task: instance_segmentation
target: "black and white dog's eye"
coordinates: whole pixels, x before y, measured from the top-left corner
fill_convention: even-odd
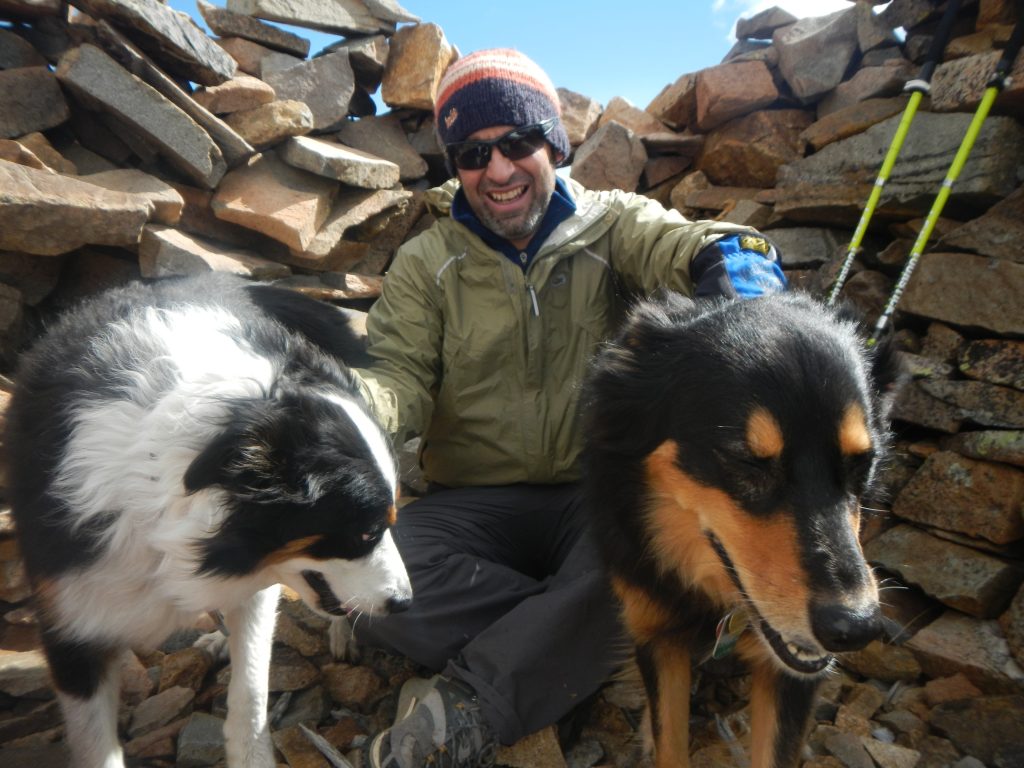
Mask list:
[[[384,533],[385,529],[379,526],[376,526],[361,534],[360,538],[363,542],[370,543],[375,543],[381,539]]]

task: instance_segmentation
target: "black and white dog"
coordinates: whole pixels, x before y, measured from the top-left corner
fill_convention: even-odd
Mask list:
[[[66,722],[67,739],[75,768],[121,768],[123,757],[117,734],[119,656],[127,648],[153,646],[178,627],[192,625],[200,611],[224,611],[232,668],[225,733],[228,766],[262,768],[275,765],[267,718],[269,664],[280,583],[293,588],[314,610],[334,616],[402,611],[412,598],[409,580],[389,531],[396,514],[396,466],[386,438],[365,407],[354,378],[341,360],[359,347],[339,311],[299,294],[226,276],[206,276],[117,289],[86,302],[60,319],[21,361],[6,427],[11,499],[26,567],[34,590],[45,651]]]

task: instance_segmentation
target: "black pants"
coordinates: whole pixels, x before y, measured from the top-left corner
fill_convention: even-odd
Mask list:
[[[400,512],[394,534],[413,584],[413,603],[409,611],[357,625],[358,639],[395,650],[420,664],[468,682],[478,694],[486,717],[502,743],[508,744],[557,721],[600,687],[626,656],[628,646],[614,601],[589,532],[578,485],[520,486],[442,489],[408,505]]]

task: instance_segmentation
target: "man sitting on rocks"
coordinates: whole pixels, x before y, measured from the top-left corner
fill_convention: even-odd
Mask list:
[[[438,222],[399,249],[367,322],[371,365],[358,373],[379,416],[398,441],[421,434],[421,463],[431,491],[402,510],[393,532],[415,588],[411,610],[358,626],[360,640],[389,648],[440,674],[429,680],[412,680],[402,690],[396,723],[369,743],[364,762],[374,768],[492,766],[497,743],[510,744],[561,719],[598,690],[628,651],[613,598],[587,531],[588,515],[577,486],[582,438],[578,419],[580,384],[594,347],[611,335],[626,297],[666,287],[691,295],[751,296],[785,286],[773,248],[746,227],[708,221],[691,221],[640,195],[619,191],[591,192],[554,171],[571,153],[556,92],[547,75],[529,58],[513,50],[497,49],[468,54],[449,67],[439,86],[435,110],[436,128],[455,178],[427,195]]]

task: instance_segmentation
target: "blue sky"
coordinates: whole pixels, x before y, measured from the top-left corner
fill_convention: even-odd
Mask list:
[[[621,96],[637,106],[645,107],[664,86],[682,75],[719,63],[735,41],[732,32],[736,19],[778,4],[800,18],[822,14],[852,5],[846,0],[643,0],[607,3],[590,0],[520,0],[497,2],[486,0],[400,0],[402,6],[425,21],[439,24],[449,41],[465,53],[488,47],[513,47],[529,55],[548,72],[556,86],[569,88],[605,104],[615,96]],[[292,30],[311,40],[314,53],[338,38],[310,30]],[[170,6],[188,13],[202,23],[194,0],[170,0]],[[226,0],[207,0],[215,5],[226,6]]]

